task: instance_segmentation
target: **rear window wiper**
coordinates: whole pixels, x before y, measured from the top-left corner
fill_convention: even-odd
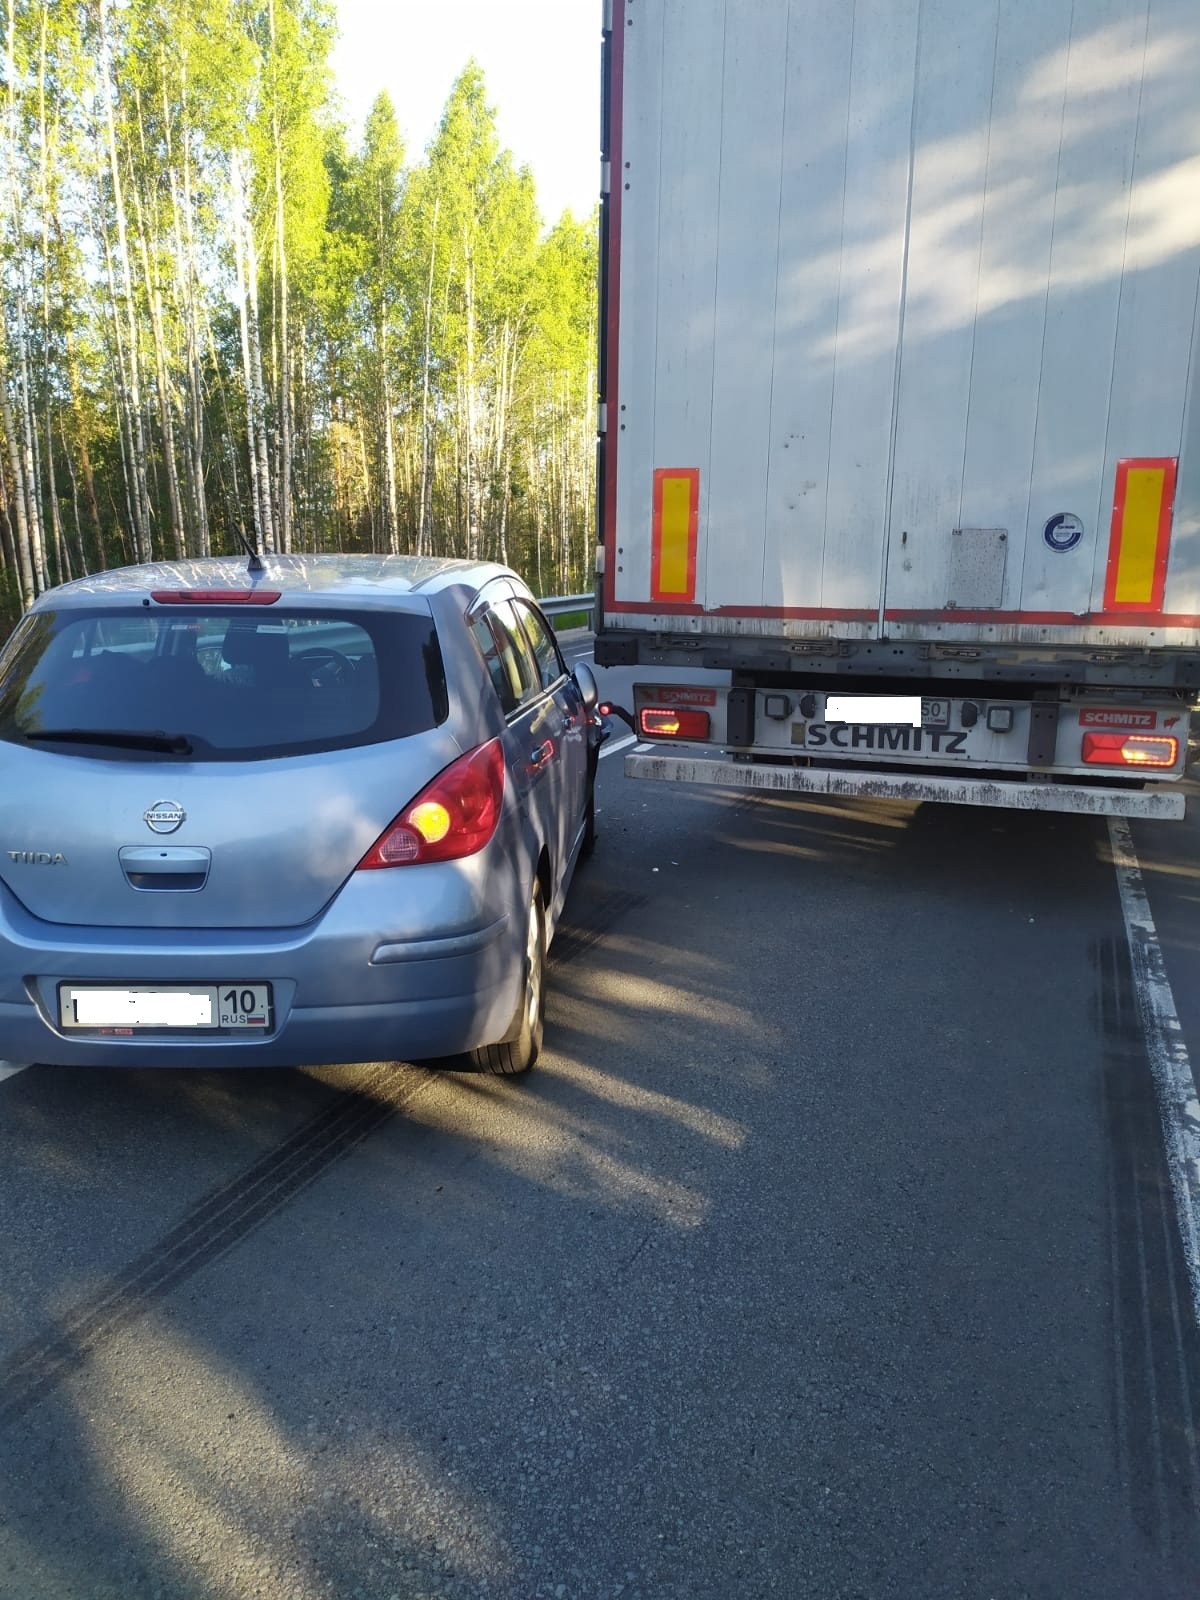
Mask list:
[[[185,755],[193,752],[192,741],[186,735],[130,730],[99,730],[79,728],[28,730],[23,735],[27,741],[36,741],[90,744],[107,747]]]

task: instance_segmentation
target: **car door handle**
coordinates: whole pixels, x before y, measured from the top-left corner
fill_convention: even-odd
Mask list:
[[[529,766],[531,772],[536,772],[544,769],[553,758],[555,751],[553,740],[547,740],[533,749],[530,757]]]

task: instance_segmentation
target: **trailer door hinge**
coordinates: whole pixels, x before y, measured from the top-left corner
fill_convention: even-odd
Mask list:
[[[602,435],[607,433],[607,404],[602,401],[598,403],[597,426],[597,431]]]
[[[603,9],[602,31],[607,32],[611,32],[614,24],[613,9],[613,0],[604,0]]]
[[[602,196],[609,196],[611,189],[611,162],[604,159],[601,163],[600,192]]]

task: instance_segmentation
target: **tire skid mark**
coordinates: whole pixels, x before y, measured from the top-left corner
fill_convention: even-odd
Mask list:
[[[1170,1177],[1164,1158],[1159,1111],[1144,1038],[1129,947],[1120,936],[1096,941],[1091,950],[1099,987],[1093,1011],[1103,1045],[1100,1093],[1108,1154],[1107,1196],[1111,1297],[1112,1412],[1116,1455],[1133,1525],[1142,1537],[1171,1568],[1200,1561],[1200,1458],[1195,1423],[1200,1414],[1200,1333],[1192,1312],[1190,1288]]]
[[[196,1205],[152,1247],[62,1319],[55,1330],[18,1349],[0,1368],[0,1427],[19,1418],[38,1403],[94,1351],[163,1296],[236,1245],[439,1078],[438,1073],[417,1068],[382,1067],[366,1075],[356,1089],[345,1093],[239,1176],[218,1187]],[[593,896],[587,925],[561,925],[550,956],[552,967],[577,959],[601,942],[618,920],[647,901],[645,894],[601,890]]]
[[[24,1415],[114,1334],[146,1312],[152,1304],[239,1243],[431,1085],[438,1075],[421,1069],[384,1067],[368,1075],[358,1088],[339,1095],[333,1103],[236,1178],[220,1186],[190,1210],[163,1238],[58,1322],[58,1328],[17,1350],[0,1368],[0,1427]]]
[[[620,919],[647,902],[647,896],[633,891],[602,891],[592,896],[589,908],[592,913],[587,922],[582,924],[560,923],[549,956],[549,965],[553,968],[577,959],[601,943]]]

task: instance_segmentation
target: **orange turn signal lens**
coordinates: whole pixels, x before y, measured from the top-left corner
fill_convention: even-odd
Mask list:
[[[1148,768],[1171,768],[1177,763],[1180,742],[1174,737],[1115,732],[1087,732],[1083,739],[1083,760],[1086,764]]]
[[[639,724],[642,735],[649,738],[670,738],[704,740],[710,736],[710,718],[707,712],[678,708],[645,708],[639,714]]]
[[[421,836],[425,843],[431,845],[439,843],[448,836],[452,827],[452,818],[446,807],[436,800],[427,800],[413,807],[410,811],[407,818],[408,825],[416,830]]]

